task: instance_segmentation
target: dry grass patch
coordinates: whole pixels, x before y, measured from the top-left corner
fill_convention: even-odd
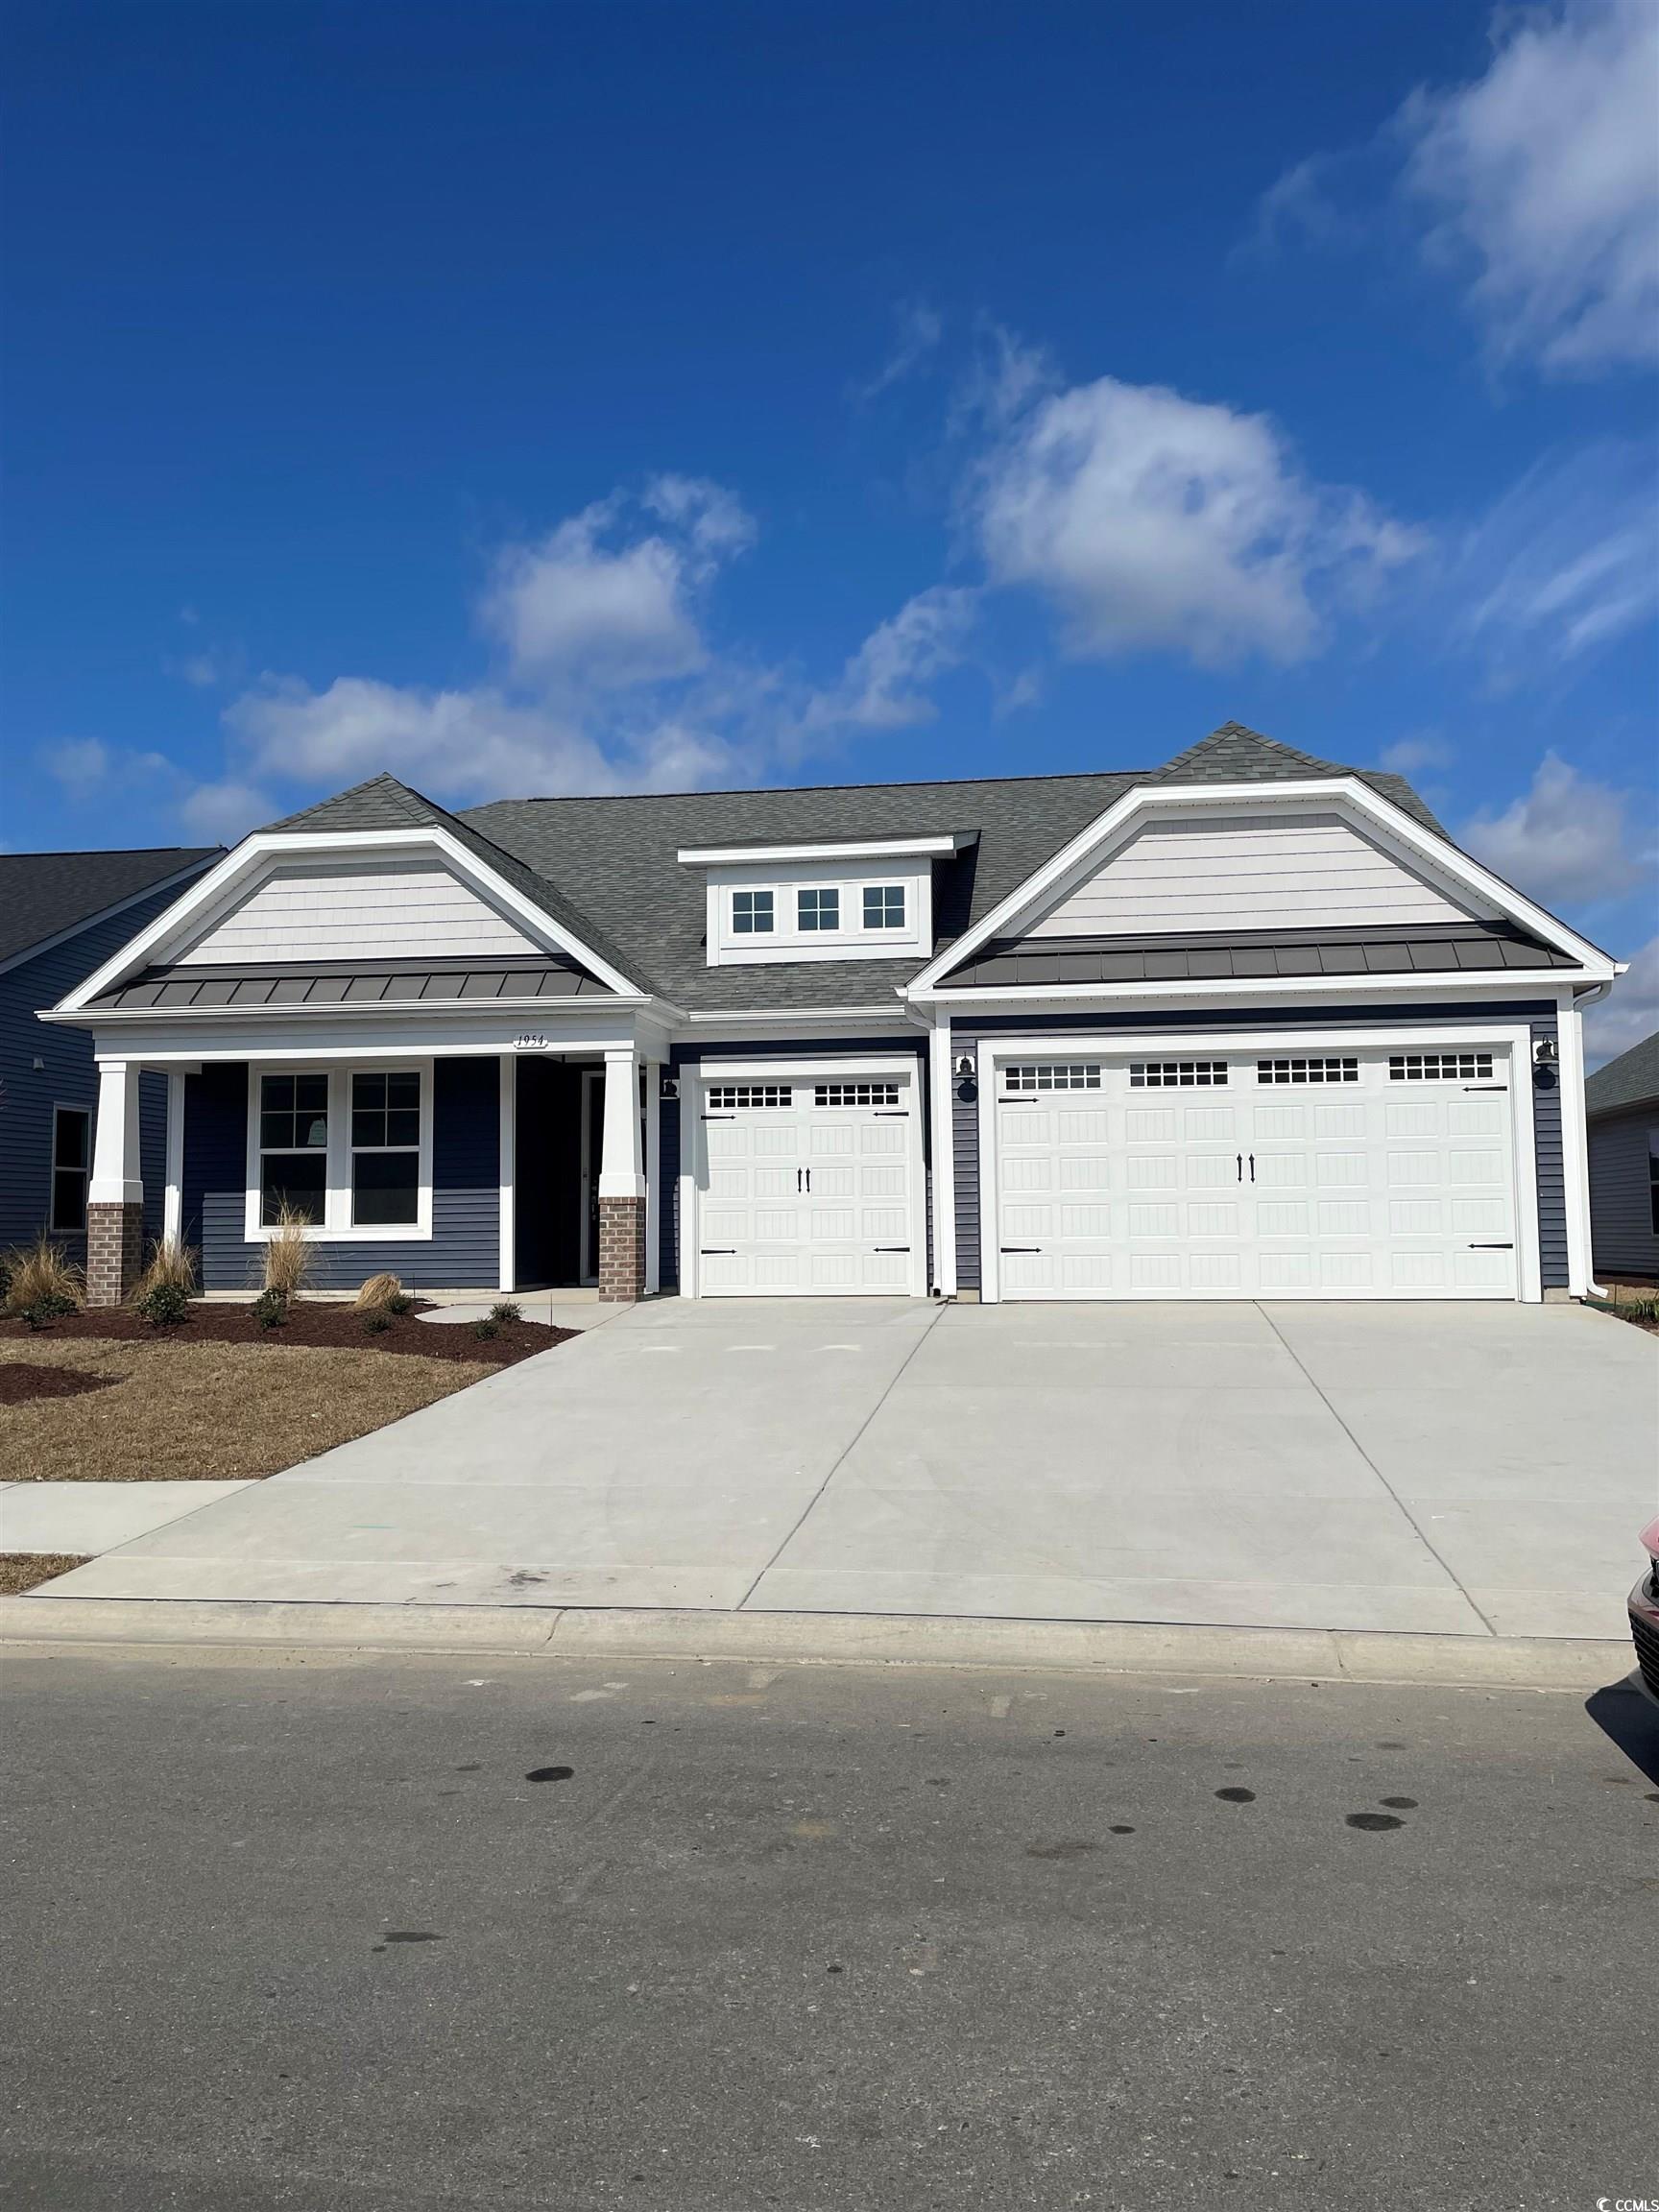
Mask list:
[[[265,1476],[399,1419],[493,1371],[480,1365],[352,1349],[102,1339],[84,1335],[57,1340],[46,1335],[0,1341],[0,1363],[20,1358],[93,1373],[111,1386],[75,1396],[0,1407],[0,1478],[12,1480],[228,1479]]]
[[[87,1562],[84,1555],[19,1553],[0,1553],[0,1596],[21,1595],[37,1586]]]

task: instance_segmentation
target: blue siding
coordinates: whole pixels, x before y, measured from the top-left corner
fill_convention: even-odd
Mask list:
[[[60,1103],[96,1112],[98,1084],[90,1031],[41,1022],[36,1013],[55,1005],[181,895],[180,884],[126,905],[117,913],[0,975],[0,1077],[5,1085],[0,1110],[0,1246],[30,1242],[46,1224],[49,1211],[53,1107]],[[159,1237],[165,1166],[165,1077],[146,1074],[141,1085],[141,1152],[147,1236]],[[64,1239],[76,1263],[84,1262],[84,1238]]]
[[[1432,1028],[1479,1020],[1526,1020],[1534,1040],[1557,1038],[1555,1006],[1506,1002],[1450,1007],[1439,1005],[1305,1007],[1293,1013],[1222,1013],[1214,1007],[1151,1016],[1140,1013],[1046,1014],[1036,1012],[952,1022],[952,1049],[976,1051],[982,1038],[1011,1031],[1072,1032],[1104,1038],[1123,1029],[1170,1032],[1217,1026],[1261,1030],[1264,1036],[1302,1028],[1388,1022]],[[1554,1070],[1526,1070],[1532,1080],[1541,1281],[1544,1289],[1565,1287],[1568,1282],[1567,1227],[1559,1082]],[[956,1179],[957,1277],[960,1289],[980,1289],[980,1173],[976,1082],[955,1084],[952,1125]]]
[[[321,1288],[351,1288],[375,1272],[392,1271],[412,1288],[493,1288],[499,1281],[499,1065],[496,1059],[437,1059],[433,1086],[433,1234],[430,1239],[317,1242],[314,1282]],[[258,1286],[264,1247],[244,1237],[249,1074],[243,1064],[213,1064],[186,1081],[183,1209],[185,1239],[200,1246],[204,1287],[240,1290]]]

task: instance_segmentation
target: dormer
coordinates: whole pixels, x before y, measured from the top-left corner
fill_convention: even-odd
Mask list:
[[[974,831],[854,840],[697,847],[679,850],[679,864],[705,871],[707,961],[712,966],[803,961],[928,957],[933,948],[933,871],[936,862],[951,858],[974,841]]]

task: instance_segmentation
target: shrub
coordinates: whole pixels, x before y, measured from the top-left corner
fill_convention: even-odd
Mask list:
[[[398,1278],[394,1273],[382,1272],[370,1277],[359,1289],[353,1303],[353,1310],[361,1313],[375,1310],[397,1310],[392,1302],[405,1295]]]
[[[12,1259],[10,1254],[0,1253],[0,1311],[4,1311],[9,1305],[12,1275]]]
[[[132,1301],[140,1310],[151,1292],[162,1286],[179,1289],[187,1299],[197,1288],[197,1251],[176,1238],[164,1238],[152,1243],[149,1262],[135,1288]]]
[[[392,1324],[392,1316],[386,1305],[376,1305],[361,1310],[361,1324],[365,1331],[373,1334],[383,1333],[389,1330]]]
[[[500,1323],[491,1315],[475,1320],[471,1325],[471,1333],[476,1339],[487,1340],[498,1336],[500,1330]]]
[[[310,1280],[315,1257],[315,1246],[309,1233],[312,1224],[307,1214],[284,1202],[264,1249],[263,1289],[280,1292],[285,1300],[295,1297]]]
[[[408,1291],[400,1289],[386,1301],[386,1311],[399,1316],[406,1315],[414,1310],[415,1299]]]
[[[176,1327],[187,1318],[191,1299],[186,1288],[177,1282],[162,1280],[155,1283],[134,1301],[136,1311],[151,1325],[159,1329]]]
[[[55,1319],[78,1310],[76,1304],[63,1295],[47,1292],[21,1310],[21,1317],[31,1332],[37,1332]]]
[[[285,1325],[288,1319],[289,1301],[286,1292],[274,1287],[267,1287],[254,1298],[250,1310],[259,1329],[267,1330]]]
[[[522,1318],[520,1308],[515,1301],[499,1301],[490,1308],[489,1318],[498,1323],[518,1323]]]
[[[51,1308],[49,1315],[78,1311],[84,1302],[84,1282],[80,1270],[72,1265],[63,1247],[50,1243],[43,1234],[33,1245],[11,1251],[5,1256],[10,1277],[5,1309],[10,1312],[27,1314],[28,1310],[49,1301]]]

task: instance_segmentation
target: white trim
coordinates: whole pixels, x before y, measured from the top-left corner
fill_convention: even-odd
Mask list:
[[[0,975],[45,954],[59,946],[114,917],[154,895],[186,883],[209,866],[206,861],[198,861],[153,882],[126,897],[5,957],[0,959]]]
[[[620,998],[637,1003],[648,995],[556,920],[494,872],[443,827],[429,826],[397,830],[341,832],[260,832],[249,837],[59,1004],[59,1013],[83,1012],[90,1001],[156,956],[176,951],[209,926],[218,910],[239,897],[281,862],[310,854],[332,858],[402,850],[436,851],[477,891],[524,926],[531,937],[574,957]]]
[[[1435,1026],[1431,1036],[1421,1027],[1336,1027],[1292,1033],[1296,1051],[1337,1051],[1358,1046],[1370,1050],[1424,1046],[1487,1046],[1504,1048],[1509,1056],[1513,1199],[1517,1267],[1517,1302],[1537,1303],[1542,1297],[1535,1143],[1531,1091],[1531,1031],[1526,1023],[1452,1023]],[[980,1302],[1000,1303],[996,1118],[999,1066],[1003,1061],[1041,1058],[1107,1060],[1168,1052],[1173,1042],[1167,1030],[1090,1037],[1075,1033],[982,1036],[976,1046],[978,1094],[976,1120],[979,1171]],[[1286,1033],[1222,1031],[1179,1033],[1181,1054],[1260,1052]],[[1345,1292],[1323,1290],[1319,1297],[1379,1300],[1377,1291]],[[1112,1294],[1092,1291],[1069,1294],[1077,1301],[1109,1302]],[[1046,1300],[1062,1301],[1068,1293],[1045,1293]],[[1173,1294],[1140,1292],[1137,1297],[1149,1299]]]
[[[805,1026],[880,1023],[892,1024],[896,1036],[905,1035],[909,1027],[902,1008],[896,1002],[896,998],[878,1004],[818,1008],[814,1007],[692,1011],[682,1017],[685,1026],[743,1028],[770,1023],[790,1024],[797,1033]]]
[[[335,1063],[325,1070],[328,1079],[328,1127],[325,1172],[325,1221],[306,1230],[309,1238],[325,1244],[430,1241],[433,1232],[433,1060],[410,1056],[369,1063]],[[421,1123],[417,1168],[417,1218],[413,1224],[354,1224],[350,1218],[352,1190],[352,1146],[350,1142],[351,1076],[355,1073],[417,1072],[421,1079]],[[315,1065],[291,1058],[248,1062],[244,1241],[267,1243],[275,1232],[262,1222],[259,1129],[261,1078],[266,1075],[320,1072]]]
[[[139,1124],[141,1067],[137,1061],[111,1057],[98,1062],[100,1081],[87,1204],[125,1204],[141,1202],[143,1195]]]
[[[1588,1151],[1582,1039],[1582,1017],[1570,989],[1561,993],[1557,1006],[1557,1078],[1559,1090],[1568,1259],[1568,1292],[1575,1299],[1589,1295],[1594,1282],[1593,1245],[1589,1190]]]
[[[518,1054],[503,1051],[498,1066],[498,1288],[504,1296],[511,1296],[516,1288],[516,1187],[517,1070]]]
[[[642,1198],[646,1195],[643,1169],[642,1121],[639,1078],[640,1056],[633,1045],[605,1051],[602,1147],[598,1183],[600,1203],[607,1197]]]
[[[165,1072],[167,1092],[165,1174],[163,1212],[163,1240],[174,1245],[181,1244],[182,1238],[184,1123],[186,1103],[186,1070],[181,1068],[170,1068]]]
[[[1061,897],[1149,815],[1288,811],[1314,805],[1345,809],[1363,819],[1368,831],[1394,845],[1419,871],[1442,878],[1464,897],[1484,901],[1578,960],[1595,975],[1616,973],[1617,965],[1602,951],[1353,776],[1331,780],[1263,783],[1137,785],[1123,795],[932,961],[909,985],[910,997],[932,994],[943,975],[966,963],[985,943]]]
[[[733,845],[679,849],[677,858],[681,865],[762,866],[846,859],[951,856],[978,840],[976,831],[885,839],[864,839],[760,846]]]
[[[592,1156],[593,1087],[604,1085],[605,1068],[589,1066],[579,1070],[579,1204],[578,1286],[592,1287],[598,1283],[598,1234],[594,1217],[595,1181],[598,1169]]]
[[[930,1187],[934,1289],[943,1297],[954,1297],[957,1287],[953,1128],[954,1077],[949,1012],[937,1012],[928,1036],[927,1072],[931,1131],[931,1172]]]
[[[661,1286],[661,1063],[653,1060],[643,1063],[645,1087],[644,1166],[646,1192],[645,1292],[650,1296],[659,1293]]]
[[[1075,984],[931,992],[911,998],[926,1008],[943,1007],[959,1013],[1011,1007],[1029,1009],[1035,1019],[1068,1005],[1152,1007],[1218,1000],[1261,1000],[1264,1003],[1309,997],[1392,996],[1399,998],[1471,996],[1485,998],[1542,992],[1553,1002],[1564,982],[1583,980],[1575,971],[1489,969],[1355,974],[1335,974],[1285,977],[1164,979],[1136,983]]]
[[[135,1022],[91,1016],[95,1057],[140,1058],[147,1066],[180,1060],[196,1066],[204,1058],[270,1060],[290,1059],[350,1063],[397,1057],[493,1057],[505,1050],[572,1056],[602,1051],[636,1037],[642,1056],[666,1053],[662,1033],[637,1007],[617,1008],[613,1001],[594,999],[586,1017],[533,1029],[517,1019],[517,1010],[494,1001],[466,1013],[436,1014],[431,1007],[380,1022],[318,1020],[298,1009],[279,1023],[222,1022],[210,1031],[165,1012]]]
[[[902,1086],[907,1126],[906,1163],[909,1190],[909,1281],[906,1295],[922,1299],[927,1295],[926,1169],[923,1134],[921,1057],[913,1050],[895,1054],[745,1060],[720,1058],[679,1068],[682,1106],[680,1196],[680,1294],[700,1297],[699,1200],[708,1170],[704,1096],[709,1086],[749,1081],[771,1081],[799,1085],[864,1078],[897,1079]],[[854,1295],[806,1289],[798,1291],[721,1292],[721,1296]],[[890,1291],[874,1291],[860,1295],[895,1295]]]

